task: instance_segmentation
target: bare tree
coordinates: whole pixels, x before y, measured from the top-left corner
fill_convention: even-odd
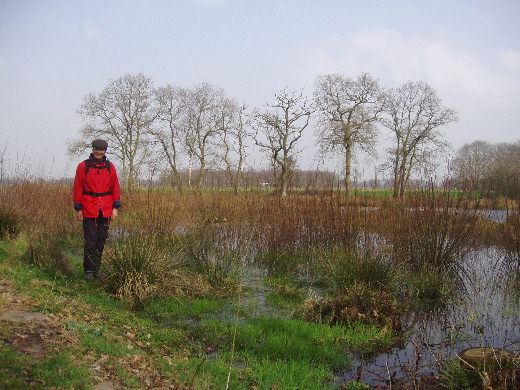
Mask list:
[[[136,185],[140,170],[150,153],[149,144],[149,134],[151,126],[158,116],[153,97],[153,85],[151,79],[141,73],[134,75],[128,74],[109,82],[100,94],[90,93],[85,97],[84,102],[78,110],[78,114],[88,123],[80,131],[80,139],[69,144],[69,154],[76,154],[85,150],[90,146],[90,141],[95,138],[103,138],[109,142],[109,151],[122,161],[122,180],[128,188]]]
[[[278,168],[280,172],[276,178],[278,183],[281,196],[286,196],[288,187],[291,165],[294,161],[297,153],[297,143],[301,139],[303,132],[308,126],[312,110],[308,101],[303,95],[303,93],[298,93],[285,89],[275,95],[276,102],[272,105],[267,104],[271,109],[264,112],[260,112],[256,111],[253,115],[253,121],[252,125],[254,132],[254,139],[256,144],[263,149],[269,156],[273,164],[274,171]]]
[[[457,185],[462,189],[468,191],[487,191],[513,198],[518,198],[520,193],[520,141],[513,143],[504,143],[494,144],[484,141],[476,141],[469,144],[463,145],[457,152],[452,164],[454,178]]]
[[[239,192],[238,191],[243,172],[246,155],[246,142],[248,135],[248,130],[249,119],[245,112],[247,108],[245,104],[239,106],[234,100],[228,100],[228,104],[224,109],[222,113],[222,129],[220,136],[221,153],[219,155],[225,166],[230,182],[235,194]]]
[[[394,180],[393,197],[403,198],[411,175],[424,159],[442,151],[446,146],[439,128],[457,120],[457,113],[452,109],[443,107],[441,101],[434,90],[426,82],[409,82],[396,89],[390,90],[385,99],[385,115],[380,122],[391,131],[395,144],[389,151]]]
[[[344,153],[346,195],[349,196],[351,189],[351,165],[354,147],[357,146],[367,153],[374,153],[374,146],[377,133],[375,124],[383,107],[383,101],[381,91],[377,81],[372,78],[370,74],[364,72],[356,80],[337,74],[318,76],[315,82],[314,97],[319,114],[319,119],[317,133],[322,152],[334,152],[339,149]]]
[[[181,133],[183,115],[186,109],[186,96],[188,92],[184,89],[172,86],[172,84],[156,89],[156,96],[159,107],[158,128],[152,131],[154,139],[160,146],[159,160],[165,160],[173,176],[173,182],[182,192],[182,183],[179,170],[178,162],[181,151],[182,131]]]
[[[501,195],[509,197],[513,199],[520,200],[520,140],[514,143],[501,143],[496,146],[495,158],[493,164],[490,174],[486,179],[485,188]]]
[[[202,83],[191,90],[187,90],[186,101],[183,123],[182,143],[189,157],[190,181],[191,185],[191,166],[194,158],[197,160],[199,167],[197,179],[197,187],[201,187],[210,157],[215,155],[215,151],[211,150],[214,145],[216,136],[222,131],[223,123],[227,125],[227,119],[223,122],[222,118],[226,116],[224,108],[230,104],[228,99],[225,95],[223,89],[211,85],[207,83]]]
[[[495,147],[487,141],[475,141],[471,143],[463,145],[457,152],[452,164],[453,173],[456,178],[457,183],[460,188],[464,190],[470,190],[479,191],[483,189],[483,179],[488,176],[492,166],[493,156]]]

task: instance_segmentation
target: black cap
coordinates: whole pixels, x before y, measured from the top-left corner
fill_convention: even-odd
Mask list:
[[[108,146],[108,144],[105,140],[97,139],[92,142],[92,147],[95,149],[102,149],[106,150]]]

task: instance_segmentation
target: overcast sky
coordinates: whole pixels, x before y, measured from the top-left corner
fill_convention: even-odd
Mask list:
[[[101,92],[111,79],[140,72],[152,79],[156,87],[168,84],[190,88],[204,81],[223,88],[227,95],[254,108],[273,101],[274,94],[285,87],[311,94],[315,77],[320,74],[337,73],[354,78],[367,71],[385,87],[396,87],[408,81],[425,81],[435,89],[444,104],[459,113],[459,122],[442,129],[455,149],[471,141],[512,142],[520,140],[520,0],[356,0],[28,0],[0,0],[0,150],[7,150],[4,159],[12,165],[29,166],[56,177],[72,176],[78,161],[65,156],[66,140],[77,138],[82,122],[75,112],[89,92]],[[304,142],[309,145],[301,159],[312,166],[312,129]]]

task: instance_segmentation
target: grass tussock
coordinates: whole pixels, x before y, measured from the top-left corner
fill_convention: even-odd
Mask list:
[[[378,249],[370,243],[363,245],[359,245],[353,248],[338,246],[318,250],[316,255],[317,259],[315,263],[317,270],[325,285],[334,290],[344,290],[356,285],[364,284],[374,289],[392,290],[398,283],[403,271],[400,271],[400,264],[392,259],[388,254]]]
[[[248,248],[241,247],[242,239],[239,235],[234,234],[237,230],[229,230],[225,231],[213,226],[181,237],[180,241],[182,245],[183,261],[183,266],[188,269],[204,278],[208,285],[224,294],[234,293],[238,290],[245,264],[247,261],[246,257]]]
[[[460,209],[450,201],[440,204],[438,200],[432,200],[414,207],[400,207],[386,211],[384,217],[381,231],[393,252],[393,256],[415,270],[425,267],[453,274],[461,270],[460,263],[463,257],[473,249],[478,242],[479,236],[477,228],[480,216],[465,209]]]
[[[107,291],[137,307],[156,297],[165,297],[173,295],[189,296],[206,293],[208,289],[204,281],[187,271],[183,270],[181,266],[182,258],[181,251],[177,245],[170,240],[154,235],[131,234],[118,240],[106,250],[102,269],[103,277],[103,284]]]
[[[65,253],[60,242],[59,238],[47,231],[32,231],[28,238],[28,247],[25,253],[23,254],[22,259],[29,264],[40,268],[51,275],[55,276],[59,275],[68,277],[72,277],[75,273],[75,272],[70,259]]]

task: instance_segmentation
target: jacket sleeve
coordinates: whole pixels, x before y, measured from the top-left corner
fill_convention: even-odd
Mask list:
[[[120,194],[120,186],[116,169],[113,163],[109,162],[111,165],[111,170],[110,168],[111,174],[112,186],[112,192],[113,208],[117,208],[121,207]]]
[[[74,179],[73,195],[74,209],[78,211],[82,209],[82,202],[81,204],[83,194],[85,178],[85,163],[83,160],[78,166],[76,170],[75,181]]]

